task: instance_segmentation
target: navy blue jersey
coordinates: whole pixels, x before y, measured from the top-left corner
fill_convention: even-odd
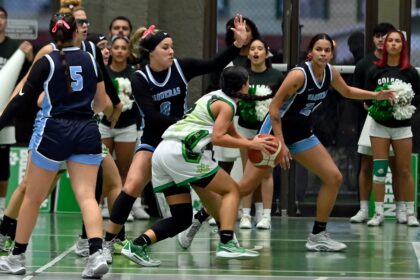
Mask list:
[[[324,71],[324,75],[321,83],[317,82],[316,78],[312,70],[312,62],[304,62],[293,69],[301,70],[304,74],[304,85],[295,94],[286,101],[280,109],[281,113],[283,134],[284,134],[286,144],[291,144],[308,137],[313,133],[312,120],[312,114],[323,101],[326,97],[329,89],[332,78],[332,72],[331,67],[328,63]]]
[[[96,62],[91,54],[83,51],[76,47],[63,48],[68,66],[70,79],[73,92],[68,92],[67,85],[63,69],[61,64],[60,51],[54,51],[40,59],[37,70],[40,74],[48,71],[48,75],[47,79],[43,79],[34,75],[29,75],[28,80],[29,84],[37,90],[41,85],[46,94],[41,107],[44,117],[52,117],[65,116],[78,118],[83,117],[89,118],[93,116],[93,112],[91,103],[96,93],[96,87],[98,82],[103,80],[98,69]]]
[[[305,62],[292,69],[302,71],[304,75],[304,84],[296,93],[287,100],[285,102],[280,109],[283,135],[286,145],[292,144],[309,137],[313,134],[313,125],[312,114],[322,103],[326,97],[332,80],[332,71],[330,63],[325,69],[322,81],[318,83],[312,69],[312,62]],[[272,129],[271,124],[270,116],[267,115],[261,126],[259,133],[270,133]]]
[[[179,119],[183,116],[187,108],[187,87],[188,83],[179,65],[178,61],[174,58],[174,62],[166,73],[166,77],[160,82],[154,77],[152,72],[148,65],[135,72],[134,76],[139,75],[145,79],[149,86],[151,95],[153,102],[154,109],[164,116]],[[171,124],[160,123],[156,123],[149,117],[153,116],[144,115],[145,126],[143,130],[142,142],[152,145],[157,145],[161,140],[161,136],[166,129]]]

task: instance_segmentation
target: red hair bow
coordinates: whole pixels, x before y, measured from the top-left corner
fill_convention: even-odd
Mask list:
[[[59,20],[58,20],[54,26],[51,31],[53,32],[51,33],[56,33],[57,29],[59,24],[63,24],[64,25],[66,29],[70,29],[70,26],[65,20],[61,19]]]
[[[143,39],[148,36],[148,35],[152,33],[152,32],[155,28],[155,25],[150,25],[148,29],[144,32],[142,37],[140,38]]]

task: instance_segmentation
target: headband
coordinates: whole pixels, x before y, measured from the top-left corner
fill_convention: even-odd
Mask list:
[[[159,31],[155,34],[150,33],[153,29],[150,32],[149,29],[153,28],[154,28],[153,24],[148,30],[145,31],[145,33],[141,39],[140,42],[140,46],[146,49],[150,52],[154,50],[159,43],[166,38],[170,38],[170,36],[167,32]]]

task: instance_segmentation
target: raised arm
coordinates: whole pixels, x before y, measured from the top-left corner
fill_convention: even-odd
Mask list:
[[[359,88],[350,86],[346,84],[341,75],[333,66],[332,68],[333,78],[331,84],[340,94],[347,98],[353,99],[364,100],[389,100],[393,103],[395,98],[392,90],[384,90],[377,92],[364,90]]]

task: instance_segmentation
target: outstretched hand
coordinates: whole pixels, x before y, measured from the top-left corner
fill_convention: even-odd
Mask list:
[[[376,96],[376,100],[387,100],[391,102],[391,104],[394,104],[396,99],[395,94],[394,95],[395,90],[382,90],[378,92],[377,92]]]
[[[237,14],[234,19],[234,27],[229,28],[234,32],[234,36],[235,40],[233,44],[237,47],[240,48],[244,45],[247,39],[246,25],[246,21],[244,20],[242,15],[238,14]]]

